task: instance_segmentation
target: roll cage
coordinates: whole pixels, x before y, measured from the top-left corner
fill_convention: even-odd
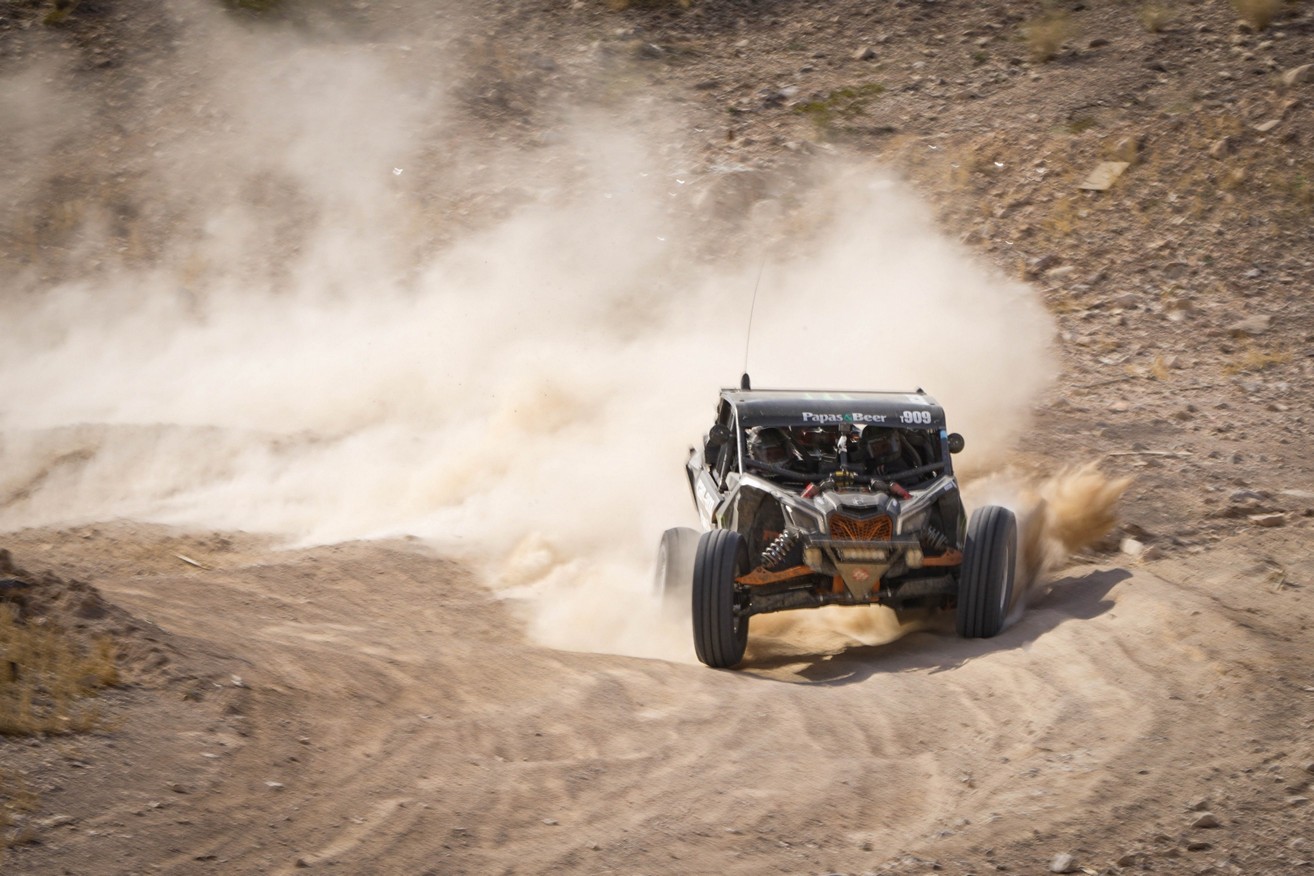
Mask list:
[[[943,408],[925,392],[833,392],[725,389],[721,392],[716,419],[705,440],[701,458],[719,490],[729,488],[731,475],[754,473],[784,485],[792,482],[800,486],[831,473],[839,466],[838,451],[833,449],[840,434],[866,435],[870,429],[891,429],[904,433],[903,445],[913,444],[917,465],[909,465],[910,469],[922,468],[919,476],[937,472],[951,473],[950,447]],[[750,458],[749,439],[759,429],[776,428],[793,435],[815,433],[820,446],[814,444],[807,449],[817,464],[802,472],[768,467]],[[834,456],[829,465],[822,464],[824,456]],[[854,464],[861,461],[855,452]]]

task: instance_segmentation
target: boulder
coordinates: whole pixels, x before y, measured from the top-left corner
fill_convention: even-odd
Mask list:
[[[1292,87],[1314,81],[1314,64],[1305,64],[1294,68],[1287,70],[1282,73],[1280,78],[1283,85],[1287,87]]]

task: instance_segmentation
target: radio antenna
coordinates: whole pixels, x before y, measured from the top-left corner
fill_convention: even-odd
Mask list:
[[[742,384],[748,384],[748,360],[751,341],[751,333],[756,301],[766,262],[766,256],[764,252],[755,284],[751,303],[746,335],[743,373]]]

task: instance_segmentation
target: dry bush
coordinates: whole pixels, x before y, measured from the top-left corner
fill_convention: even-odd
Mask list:
[[[277,11],[282,5],[281,0],[225,0],[225,5],[236,12],[266,13]]]
[[[1081,206],[1073,196],[1059,197],[1053,202],[1048,215],[1043,221],[1046,230],[1058,237],[1065,237],[1073,233],[1077,227],[1081,216]]]
[[[1280,190],[1285,194],[1287,203],[1294,215],[1308,217],[1314,214],[1314,164],[1311,164],[1308,170],[1298,169],[1280,182]]]
[[[1222,192],[1231,192],[1239,190],[1244,186],[1248,179],[1248,175],[1244,167],[1230,167],[1225,170],[1218,179],[1217,186]]]
[[[1162,3],[1148,2],[1141,7],[1139,15],[1141,22],[1148,31],[1155,33],[1161,32],[1173,21],[1176,16],[1175,12],[1168,6]]]
[[[1074,135],[1079,135],[1098,126],[1098,121],[1094,116],[1088,115],[1078,115],[1071,118],[1067,124],[1067,128],[1068,132]]]
[[[1068,12],[1060,9],[1049,9],[1023,25],[1023,33],[1033,60],[1042,63],[1051,60],[1056,57],[1063,44],[1075,35],[1075,27]]]
[[[0,735],[82,732],[95,728],[100,720],[99,709],[83,702],[97,690],[119,682],[114,644],[102,637],[83,647],[56,625],[20,622],[12,605],[0,605],[0,654],[4,655],[0,668]]]
[[[1286,364],[1292,360],[1292,354],[1286,349],[1268,349],[1251,342],[1232,356],[1223,366],[1223,373],[1229,376],[1235,376],[1239,374],[1259,372],[1274,366]]]
[[[1265,29],[1282,10],[1282,0],[1231,0],[1233,6],[1241,20],[1257,31]]]
[[[617,12],[632,8],[639,8],[652,9],[665,7],[669,8],[688,9],[692,4],[692,0],[604,0],[604,4],[609,11]]]
[[[794,112],[809,118],[822,133],[830,133],[838,123],[855,120],[867,111],[870,102],[885,92],[884,86],[878,83],[868,83],[855,86],[840,88],[814,100],[799,104],[794,108]]]

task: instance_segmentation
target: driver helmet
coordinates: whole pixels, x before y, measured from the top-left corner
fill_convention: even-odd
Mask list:
[[[749,451],[752,458],[767,464],[778,465],[789,460],[792,454],[789,440],[785,433],[782,429],[774,427],[764,427],[758,429],[749,439]]]
[[[867,426],[862,436],[862,442],[868,458],[875,466],[882,469],[897,463],[902,459],[902,447],[897,430],[871,426]]]

